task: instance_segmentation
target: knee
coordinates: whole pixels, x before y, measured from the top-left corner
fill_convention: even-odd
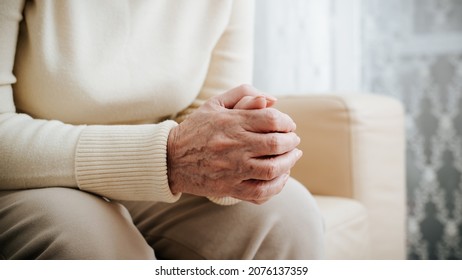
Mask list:
[[[261,207],[255,207],[253,220],[258,221],[256,226],[260,234],[260,240],[254,244],[258,246],[255,250],[255,258],[260,259],[322,259],[324,256],[324,227],[323,220],[317,205],[314,199],[308,191],[299,183],[291,179],[283,191],[278,195]]]
[[[16,215],[17,222],[8,226],[9,238],[9,254],[11,258],[26,259],[141,259],[154,257],[152,250],[147,244],[129,218],[123,207],[117,204],[108,202],[99,197],[76,190],[61,188],[50,188],[45,189],[21,191],[13,193],[15,201],[12,206],[13,211]]]

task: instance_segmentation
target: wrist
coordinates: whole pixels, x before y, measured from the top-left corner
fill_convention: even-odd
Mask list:
[[[167,142],[167,172],[168,182],[170,189],[173,194],[181,193],[182,192],[179,186],[174,178],[175,176],[174,168],[175,168],[174,160],[175,156],[175,149],[176,151],[175,145],[178,133],[177,134],[178,126],[174,127],[170,131]]]

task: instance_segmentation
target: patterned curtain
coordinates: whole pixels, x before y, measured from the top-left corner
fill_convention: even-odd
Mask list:
[[[363,23],[363,55],[362,68],[364,90],[391,95],[401,100],[405,105],[407,116],[407,177],[408,199],[408,257],[412,259],[462,259],[462,83],[462,0],[365,0],[362,7]]]

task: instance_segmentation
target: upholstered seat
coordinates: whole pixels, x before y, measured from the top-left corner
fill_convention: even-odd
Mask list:
[[[366,208],[356,200],[338,197],[328,196],[315,196],[323,216],[325,224],[325,243],[326,255],[331,259],[366,259],[370,258],[370,243],[368,216]]]
[[[302,139],[300,147],[304,154],[292,171],[291,175],[302,183],[315,195],[324,217],[326,233],[326,251],[328,259],[405,259],[405,152],[404,115],[401,103],[392,98],[373,94],[348,94],[346,95],[313,95],[279,98],[277,106],[280,110],[289,114],[297,124],[297,133]]]

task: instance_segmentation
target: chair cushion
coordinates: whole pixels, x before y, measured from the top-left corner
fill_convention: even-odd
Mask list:
[[[318,204],[325,222],[325,246],[327,259],[368,259],[370,255],[369,250],[369,240],[368,217],[366,208],[359,202],[352,199],[329,196],[314,196]]]

